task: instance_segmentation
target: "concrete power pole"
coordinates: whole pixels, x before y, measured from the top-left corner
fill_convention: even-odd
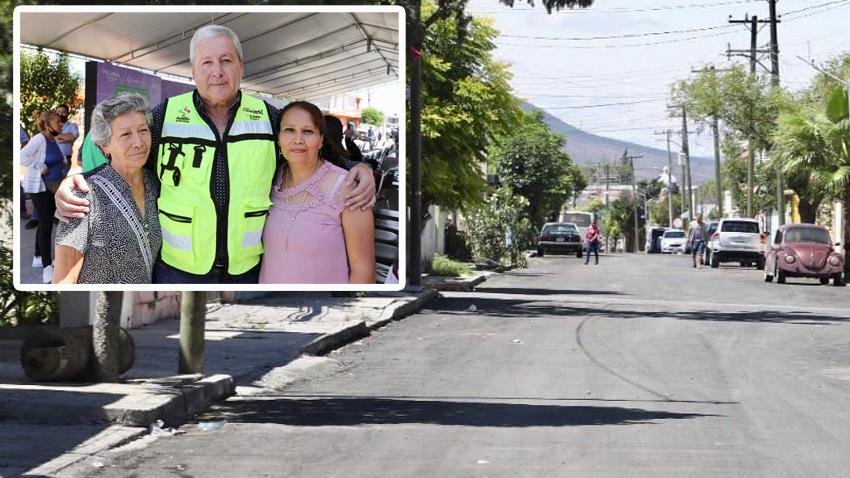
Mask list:
[[[671,140],[672,130],[669,129],[663,132],[655,132],[656,135],[666,135],[668,161],[667,170],[667,186],[668,208],[668,227],[673,229],[673,203],[671,190],[672,180],[672,156],[670,144]]]
[[[719,214],[722,219],[723,215],[723,203],[720,166],[719,133],[719,121],[716,114],[711,117],[712,119],[710,124],[712,130],[714,146],[715,171],[716,193],[716,200]],[[695,73],[709,71],[716,76],[717,70],[714,66],[710,66],[707,70],[691,70]]]
[[[624,161],[628,159],[631,170],[631,177],[632,181],[634,206],[633,210],[634,220],[634,232],[635,236],[634,241],[634,251],[636,254],[639,250],[638,243],[639,245],[639,233],[638,214],[637,210],[638,206],[637,196],[636,177],[634,163],[632,160],[642,158],[642,155],[628,155],[628,150],[626,150],[623,156]]]
[[[690,215],[689,219],[691,219],[695,216],[694,211],[692,184],[691,165],[690,160],[686,109],[682,106],[682,150],[685,159],[684,163],[685,163],[687,191],[689,213]]]
[[[718,211],[721,218],[723,217],[723,204],[722,189],[720,167],[719,134],[719,124],[717,116],[715,115],[712,120],[711,126],[713,135],[714,147],[715,169],[716,193],[717,197],[716,199]]]
[[[757,15],[750,18],[745,17],[743,20],[734,20],[730,19],[728,23],[737,24],[748,24],[750,29],[750,50],[737,50],[727,49],[727,56],[730,57],[734,54],[744,56],[749,59],[750,71],[750,76],[755,77],[758,60],[757,54],[762,53],[770,53],[770,50],[759,50],[757,47],[758,23],[770,23],[766,20],[759,21]],[[754,185],[754,165],[755,161],[754,140],[752,131],[748,138],[748,160],[747,183],[747,217],[754,217],[754,207],[753,203]]]
[[[770,51],[771,65],[772,83],[774,87],[779,87],[779,61],[778,32],[777,25],[779,22],[776,11],[776,6],[777,0],[768,0],[770,16]],[[785,215],[784,180],[781,165],[777,169],[777,184],[778,224],[780,226],[785,224]]]
[[[610,179],[610,166],[606,161],[605,170],[606,183],[605,198],[605,206],[606,214],[610,215],[609,210]],[[609,238],[606,227],[605,245],[605,249],[606,253],[610,250]]]
[[[667,143],[668,165],[668,178],[667,185],[668,207],[668,224],[671,229],[673,226],[673,211],[672,188],[672,155],[670,145],[672,131],[668,129],[666,132],[667,134]]]

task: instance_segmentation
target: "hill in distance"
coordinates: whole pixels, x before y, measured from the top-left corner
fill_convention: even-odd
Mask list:
[[[668,164],[667,151],[638,144],[595,135],[584,131],[569,124],[541,109],[529,103],[524,103],[523,108],[527,111],[539,110],[543,113],[545,122],[551,130],[561,133],[566,137],[565,149],[572,159],[574,163],[580,166],[604,163],[609,160],[612,164],[622,156],[627,148],[630,155],[641,155],[642,158],[635,160],[636,174],[638,179],[657,178],[661,173],[660,169]],[[714,176],[714,167],[713,158],[691,156],[691,172],[693,183],[698,184]],[[681,181],[681,168],[678,164],[678,146],[673,151],[673,174],[677,181]]]

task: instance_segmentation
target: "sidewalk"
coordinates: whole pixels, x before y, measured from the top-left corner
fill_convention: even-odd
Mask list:
[[[40,475],[50,475],[79,460],[130,441],[148,432],[146,427],[158,420],[165,422],[165,428],[179,425],[204,410],[212,403],[234,394],[238,385],[247,387],[271,370],[292,362],[303,354],[319,355],[369,334],[372,330],[416,312],[439,294],[434,289],[423,289],[419,292],[376,293],[364,298],[333,297],[328,293],[278,293],[243,304],[217,306],[206,314],[205,376],[177,376],[179,345],[179,319],[166,320],[130,331],[136,343],[136,363],[119,384],[34,383],[23,374],[19,356],[22,336],[11,331],[0,332],[0,477],[16,475],[28,471]]]

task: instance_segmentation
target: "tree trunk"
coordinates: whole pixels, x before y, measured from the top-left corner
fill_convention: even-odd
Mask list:
[[[121,308],[123,297],[123,292],[98,292],[96,307],[97,314],[93,328],[94,371],[97,380],[101,382],[119,382],[119,332]]]
[[[817,217],[817,211],[820,205],[821,201],[809,201],[800,196],[799,203],[798,207],[801,221],[803,223],[815,224]]]

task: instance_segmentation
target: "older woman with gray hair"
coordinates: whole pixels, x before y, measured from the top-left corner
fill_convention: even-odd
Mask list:
[[[69,224],[60,223],[56,236],[56,256],[53,283],[139,284],[151,282],[153,264],[159,252],[162,241],[157,205],[159,183],[153,172],[144,168],[151,146],[151,134],[149,125],[152,121],[150,105],[145,97],[137,93],[122,93],[102,101],[93,111],[91,127],[91,138],[110,162],[83,175],[91,188],[89,192],[74,191],[76,195],[89,201],[90,212],[85,218],[72,218]]]

